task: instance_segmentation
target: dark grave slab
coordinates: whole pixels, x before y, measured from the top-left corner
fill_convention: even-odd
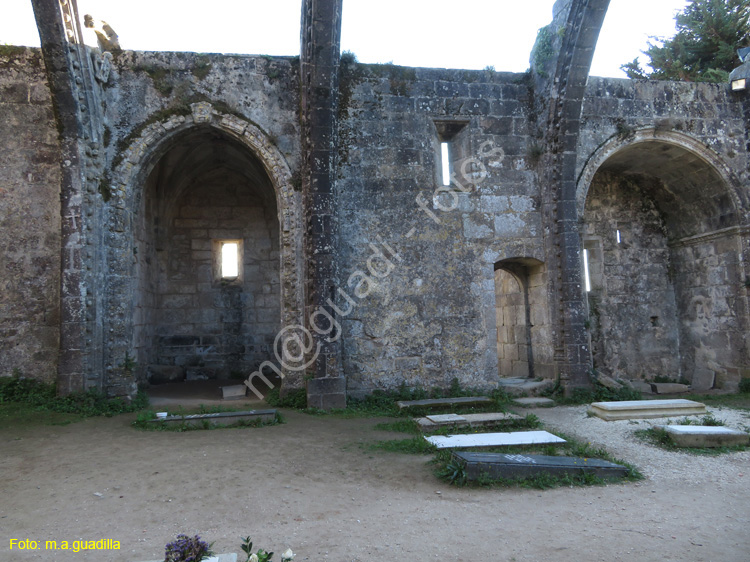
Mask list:
[[[592,474],[600,478],[620,478],[625,476],[628,471],[627,467],[599,459],[572,457],[517,454],[454,452],[454,457],[465,466],[467,480],[477,480],[484,474],[491,478],[519,478],[532,477],[543,473],[555,476],[562,476],[566,474]]]
[[[180,424],[200,426],[206,423],[213,425],[229,425],[243,421],[250,421],[259,419],[266,422],[271,422],[275,420],[276,416],[276,409],[269,409],[267,410],[257,410],[200,414],[180,415],[173,415],[162,419],[148,420],[152,424],[164,424],[169,425],[176,424]]]
[[[492,399],[482,396],[477,396],[473,397],[462,397],[438,399],[430,399],[407,401],[398,401],[396,403],[400,409],[405,409],[417,407],[448,407],[458,405],[464,406],[471,405],[483,405],[493,403]]]

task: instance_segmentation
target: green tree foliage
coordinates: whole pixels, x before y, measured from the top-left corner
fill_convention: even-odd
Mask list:
[[[676,15],[676,35],[670,39],[651,37],[656,43],[649,42],[648,49],[642,52],[650,58],[649,66],[654,70],[649,73],[641,67],[638,57],[621,67],[629,78],[707,82],[726,82],[730,71],[741,64],[735,50],[750,45],[750,0],[691,0],[682,13]]]

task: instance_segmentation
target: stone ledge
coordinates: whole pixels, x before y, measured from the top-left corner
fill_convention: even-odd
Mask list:
[[[482,427],[498,425],[522,419],[519,415],[511,413],[480,413],[476,414],[465,414],[461,415],[449,414],[442,416],[437,416],[433,415],[415,419],[421,431],[426,432],[434,431],[443,427],[469,428],[474,427]]]

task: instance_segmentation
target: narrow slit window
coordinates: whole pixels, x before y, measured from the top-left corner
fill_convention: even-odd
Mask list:
[[[619,229],[617,230],[616,231],[616,240],[619,245],[621,242],[621,234]]]
[[[441,151],[442,173],[442,185],[446,186],[450,185],[451,181],[450,151],[449,146],[450,142],[441,142]]]
[[[583,252],[584,272],[585,288],[586,292],[591,292],[591,286],[589,270],[588,250],[584,248]]]
[[[221,279],[236,279],[239,275],[239,246],[237,242],[224,242],[221,246]]]

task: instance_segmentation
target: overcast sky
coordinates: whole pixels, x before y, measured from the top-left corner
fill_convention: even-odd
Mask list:
[[[360,0],[344,0],[342,49],[354,52],[362,63],[390,62],[401,65],[477,69],[494,66],[496,70],[522,72],[528,68],[529,54],[538,29],[551,21],[553,0],[379,0],[375,2]],[[193,0],[78,0],[79,14],[91,13],[96,18],[105,20],[118,32],[122,48],[138,50],[166,50],[280,55],[299,55],[300,0],[216,0],[198,2]],[[685,6],[687,0],[612,0],[592,66],[592,75],[624,77],[620,65],[633,59],[646,47],[649,36],[670,36],[674,34],[674,14]],[[30,0],[4,0],[3,16],[0,22],[0,43],[39,46]]]

